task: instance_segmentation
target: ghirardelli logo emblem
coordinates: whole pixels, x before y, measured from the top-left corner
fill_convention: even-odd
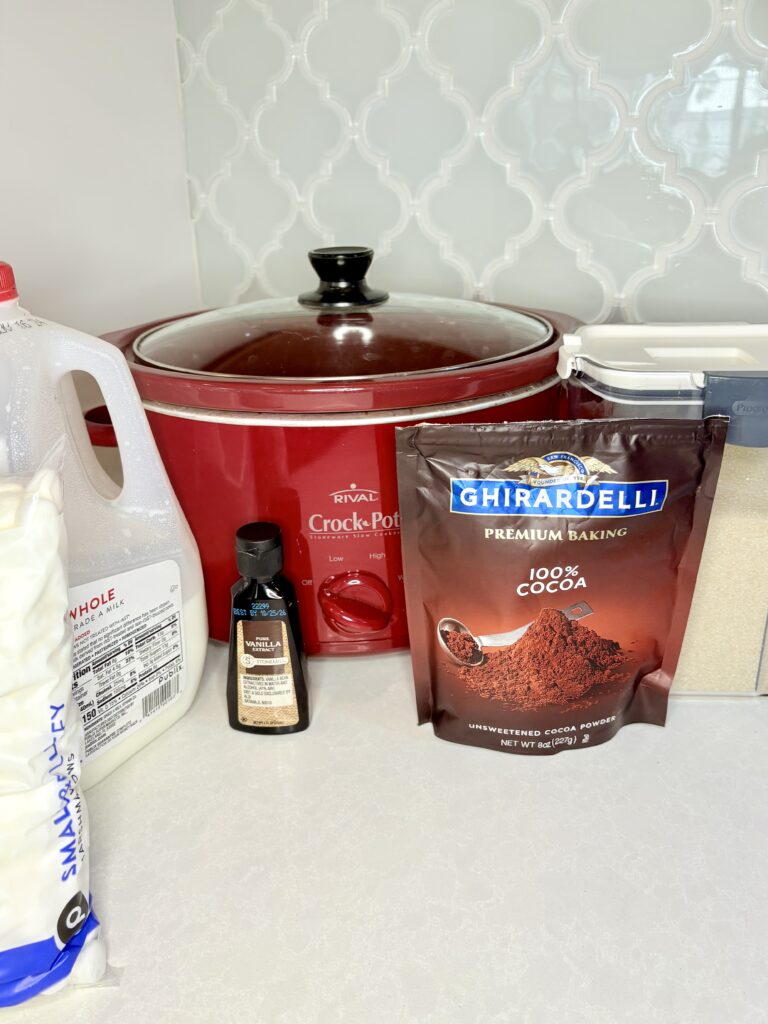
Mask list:
[[[616,470],[593,456],[580,457],[570,452],[553,452],[540,456],[527,456],[497,468],[491,477],[451,478],[451,511],[467,515],[576,518],[606,518],[644,515],[661,511],[667,498],[668,480],[623,481],[599,478],[605,476],[616,476]],[[517,474],[510,479],[499,474]]]
[[[517,479],[522,483],[532,486],[542,487],[560,485],[569,483],[586,484],[594,483],[600,474],[615,474],[615,470],[606,464],[591,456],[581,458],[569,452],[553,452],[543,456],[530,456],[515,462],[504,468],[503,472],[518,473]]]
[[[379,501],[379,492],[375,490],[358,486],[356,483],[350,483],[349,487],[332,492],[330,496],[335,504],[340,504],[373,503]]]

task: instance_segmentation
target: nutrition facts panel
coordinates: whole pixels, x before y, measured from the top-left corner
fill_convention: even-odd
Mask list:
[[[87,761],[142,725],[152,715],[178,698],[184,686],[184,657],[181,621],[181,597],[179,568],[174,561],[167,561],[77,587],[70,590],[70,617],[74,631],[74,692],[84,724]]]

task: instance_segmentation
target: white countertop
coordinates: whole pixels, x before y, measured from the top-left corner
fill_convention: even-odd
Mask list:
[[[673,699],[667,729],[633,724],[604,746],[538,759],[439,742],[428,726],[416,729],[408,655],[310,661],[314,719],[307,733],[268,738],[235,732],[227,724],[224,688],[226,649],[214,644],[198,698],[187,717],[89,793],[94,897],[109,942],[111,973],[106,985],[69,991],[0,1014],[1,1024],[247,1024],[571,1024],[749,1024],[768,1020],[768,891],[765,880],[768,863],[768,699]]]

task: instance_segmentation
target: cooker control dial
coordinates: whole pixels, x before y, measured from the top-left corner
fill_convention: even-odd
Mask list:
[[[320,585],[318,596],[320,607],[325,620],[334,631],[347,635],[358,635],[381,631],[389,625],[393,609],[392,593],[382,579],[375,574],[363,571],[348,571],[328,578]]]

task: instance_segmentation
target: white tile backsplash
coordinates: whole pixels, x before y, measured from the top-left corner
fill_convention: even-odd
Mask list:
[[[372,281],[382,287],[469,296],[562,309],[589,320],[768,320],[768,3],[764,0],[314,0],[176,0],[190,185],[205,302],[212,305],[303,290],[312,284],[304,252],[316,244],[370,244],[378,251]]]

